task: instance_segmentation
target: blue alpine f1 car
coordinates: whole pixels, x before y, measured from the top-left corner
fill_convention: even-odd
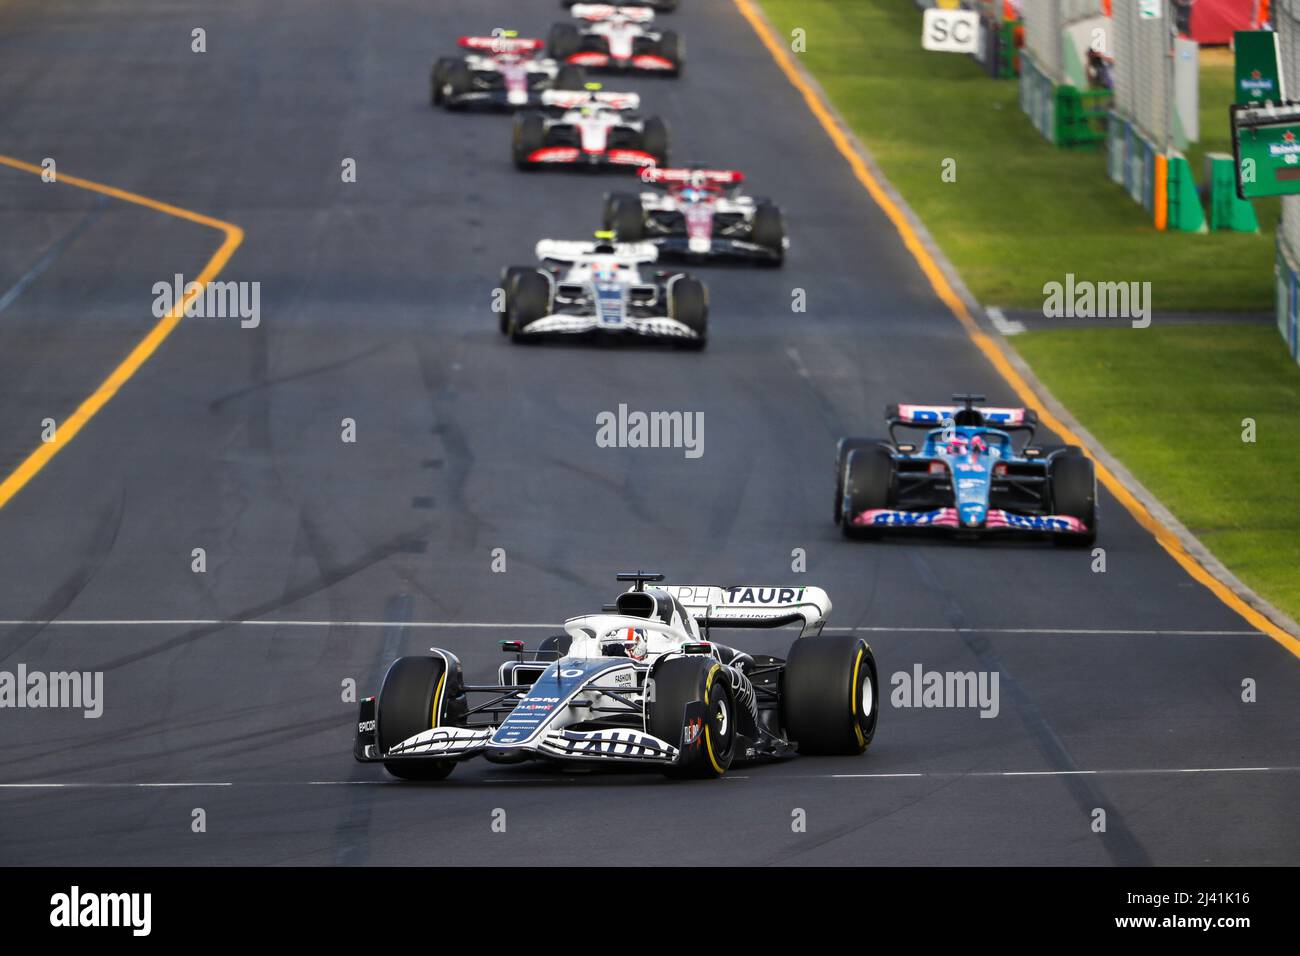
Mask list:
[[[1021,532],[1048,536],[1061,545],[1091,546],[1097,534],[1097,497],[1093,462],[1077,446],[1032,444],[1038,421],[1035,411],[1022,408],[982,406],[984,395],[954,394],[953,405],[889,405],[886,410],[890,438],[841,438],[836,451],[835,521],[848,537],[875,537],[888,530],[936,529],[977,535],[992,532]],[[925,430],[919,444],[898,441],[898,429]],[[1024,435],[1018,448],[1013,435]]]

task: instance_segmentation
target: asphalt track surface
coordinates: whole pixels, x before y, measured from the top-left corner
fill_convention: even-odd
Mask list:
[[[489,299],[502,264],[529,261],[535,239],[586,237],[615,178],[515,172],[508,160],[509,119],[430,111],[427,68],[461,34],[505,26],[540,32],[561,15],[558,5],[497,0],[166,3],[0,2],[0,152],[239,224],[248,236],[220,277],[262,283],[262,325],[244,330],[235,320],[188,318],[82,432],[0,512],[0,668],[105,670],[105,712],[97,721],[61,710],[0,711],[0,862],[12,864],[559,864],[603,859],[670,864],[1281,864],[1300,860],[1295,716],[1300,710],[1300,662],[1196,585],[1112,499],[1103,500],[1107,573],[1092,573],[1088,554],[1032,543],[844,542],[830,521],[832,444],[840,434],[877,432],[883,405],[975,389],[1006,403],[1012,395],[935,296],[898,238],[730,2],[687,0],[673,22],[688,42],[689,70],[680,80],[629,81],[672,126],[674,159],[737,166],[786,209],[793,245],[784,271],[702,268],[714,303],[708,352],[512,346],[497,333]],[[882,670],[998,670],[1002,711],[885,709],[868,755],[744,768],[715,783],[466,763],[444,785],[404,785],[350,759],[354,706],[340,701],[343,679],[373,693],[389,659],[439,643],[462,655],[470,681],[492,676],[501,638],[539,639],[547,629],[419,628],[411,622],[555,624],[613,598],[613,571],[638,565],[689,583],[820,584],[833,598],[832,628],[866,627]],[[223,238],[213,229],[0,166],[0,461],[6,474],[36,446],[42,418],[64,418],[152,325],[152,283],[196,274]],[[596,448],[596,415],[618,407],[703,411],[705,452]],[[744,646],[780,654],[789,633],[749,633]],[[189,52],[193,27],[207,29],[208,53]],[[340,182],[342,158],[357,159],[358,183]],[[357,420],[358,442],[340,442],[342,418]],[[807,574],[790,573],[793,548],[806,549]],[[206,574],[190,571],[194,547],[208,553]],[[506,551],[507,573],[490,572],[492,549]],[[1258,702],[1240,701],[1245,678],[1257,682]],[[807,313],[790,310],[795,288],[807,291]],[[794,810],[806,811],[807,833],[791,832]],[[206,810],[207,833],[190,830],[197,807]],[[1093,833],[1094,808],[1106,810],[1106,832]],[[506,810],[507,832],[492,832],[495,809]],[[146,620],[246,623],[69,623]]]

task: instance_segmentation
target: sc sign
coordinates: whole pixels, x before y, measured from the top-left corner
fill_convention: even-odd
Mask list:
[[[979,24],[979,15],[973,11],[931,8],[924,11],[922,45],[925,50],[975,54],[979,52],[980,39]]]

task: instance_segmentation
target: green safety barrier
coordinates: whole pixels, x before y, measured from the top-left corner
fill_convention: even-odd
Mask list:
[[[1259,225],[1252,203],[1239,197],[1236,188],[1236,171],[1232,155],[1224,153],[1209,153],[1205,155],[1204,176],[1210,229],[1259,233]]]
[[[1055,129],[1053,141],[1062,146],[1093,145],[1103,142],[1107,137],[1107,122],[1112,96],[1109,90],[1080,90],[1070,85],[1062,85],[1055,89]]]

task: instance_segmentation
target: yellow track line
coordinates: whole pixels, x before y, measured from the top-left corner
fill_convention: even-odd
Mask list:
[[[1184,570],[1255,628],[1272,638],[1300,659],[1300,641],[1243,600],[1192,556],[1169,528],[1159,521],[1085,446],[1081,438],[1047,410],[1018,371],[1011,365],[999,344],[982,331],[897,204],[889,196],[855,150],[817,91],[808,83],[750,0],[733,0],[737,8],[757,34],[791,84],[800,92],[806,103],[869,194],[893,224],[936,293],[960,323],[972,341],[1008,383],[1025,406],[1036,411],[1042,423],[1069,443],[1080,445],[1094,461],[1100,481],[1144,529],[1148,531]]]
[[[120,189],[58,172],[56,181],[152,209],[220,231],[226,237],[195,280],[197,287],[163,316],[106,378],[77,408],[68,418],[57,424],[55,441],[40,444],[0,484],[0,508],[4,507],[56,454],[64,448],[153,354],[179,323],[187,306],[221,270],[242,242],[245,234],[238,226]],[[0,164],[40,176],[44,171],[42,167],[0,154]]]

